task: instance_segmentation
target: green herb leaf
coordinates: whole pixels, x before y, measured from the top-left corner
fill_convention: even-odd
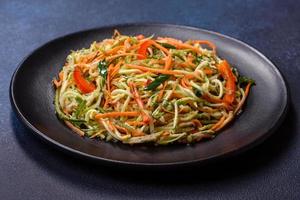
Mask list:
[[[256,85],[255,81],[253,79],[243,76],[239,76],[238,81],[239,85],[247,84],[250,83],[252,85]]]
[[[82,98],[81,98],[77,96],[75,99],[78,104],[79,104],[83,101]]]
[[[166,81],[170,76],[168,75],[162,74],[158,76],[157,76],[155,80],[150,83],[145,89],[146,90],[152,90],[156,89],[159,85]]]
[[[77,108],[75,112],[76,119],[77,118],[81,115],[81,114],[84,109],[85,109],[86,105],[86,100],[83,100],[79,98],[76,98],[76,101],[79,103]]]
[[[202,96],[202,92],[200,90],[196,89],[195,88],[196,92],[195,90],[195,94],[197,97],[201,97]]]
[[[201,56],[197,56],[195,60],[198,65],[203,59],[203,57]]]
[[[103,60],[104,61],[100,61],[98,65],[99,72],[101,76],[105,79],[106,79],[107,75],[108,62],[107,64],[107,62]]]
[[[238,71],[234,66],[232,69],[233,74],[237,77],[239,77]]]

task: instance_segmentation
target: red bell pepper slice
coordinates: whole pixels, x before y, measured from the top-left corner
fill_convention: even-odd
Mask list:
[[[82,93],[89,93],[95,90],[95,88],[96,88],[94,84],[89,82],[86,80],[85,79],[82,74],[81,70],[77,67],[76,67],[74,71],[73,76],[76,86],[79,88]]]
[[[139,60],[144,59],[148,58],[147,57],[147,48],[152,45],[152,44],[151,40],[146,40],[148,41],[143,42],[137,52],[139,54],[138,57]]]

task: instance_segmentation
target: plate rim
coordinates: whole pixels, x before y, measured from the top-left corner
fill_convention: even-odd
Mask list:
[[[97,161],[100,161],[105,164],[116,164],[116,163],[128,166],[149,166],[153,167],[172,166],[179,166],[197,164],[204,164],[240,154],[264,142],[269,136],[273,134],[278,127],[282,124],[287,114],[290,102],[290,92],[285,78],[279,69],[266,56],[256,49],[245,42],[217,32],[193,26],[165,23],[140,22],[138,23],[128,23],[112,24],[104,26],[97,26],[95,27],[72,32],[53,38],[44,43],[43,43],[29,53],[20,62],[12,75],[9,87],[9,94],[10,102],[14,111],[25,126],[41,139],[67,153],[71,153],[75,156],[80,156],[81,158],[85,158]],[[147,162],[135,162],[118,160],[105,158],[93,155],[74,149],[59,142],[49,137],[41,131],[34,127],[27,118],[23,115],[18,106],[14,94],[14,85],[16,77],[26,60],[32,56],[33,54],[49,44],[73,35],[80,34],[86,32],[99,31],[103,29],[109,29],[127,27],[137,27],[139,26],[147,26],[168,27],[199,31],[218,36],[219,37],[229,39],[251,50],[270,65],[279,78],[280,76],[284,91],[282,93],[284,99],[282,100],[284,107],[278,119],[269,129],[266,133],[252,141],[241,147],[236,147],[227,152],[217,154],[204,158],[184,161],[166,162],[155,163]]]

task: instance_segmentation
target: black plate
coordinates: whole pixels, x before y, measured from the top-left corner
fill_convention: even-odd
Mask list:
[[[224,35],[213,32],[191,27],[161,24],[125,24],[87,30],[64,36],[49,42],[34,51],[22,62],[13,75],[10,88],[11,102],[22,121],[39,136],[69,152],[108,164],[116,163],[123,164],[155,166],[178,165],[197,163],[204,163],[241,152],[261,142],[275,130],[282,121],[287,109],[288,98],[286,85],[279,71],[268,59],[255,49],[242,42]],[[73,132],[57,119],[53,103],[54,93],[51,81],[58,73],[64,63],[66,56],[73,50],[89,46],[93,41],[111,37],[115,27],[123,34],[135,35],[139,34],[176,37],[183,40],[192,39],[205,39],[213,41],[217,46],[218,54],[237,67],[240,73],[255,79],[257,85],[252,89],[244,112],[231,125],[226,128],[214,139],[206,142],[202,142],[192,145],[173,145],[156,147],[152,146],[129,146],[118,143],[114,144],[81,137]]]

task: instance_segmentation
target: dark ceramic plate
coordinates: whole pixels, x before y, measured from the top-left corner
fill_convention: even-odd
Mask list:
[[[108,164],[120,164],[150,166],[183,165],[195,163],[201,164],[241,152],[261,142],[275,130],[282,121],[286,111],[288,98],[286,85],[278,69],[264,56],[255,49],[240,41],[217,33],[196,28],[175,25],[155,24],[125,24],[82,31],[59,38],[49,42],[32,52],[19,66],[12,77],[10,91],[12,105],[24,124],[30,128],[35,133],[44,139],[68,152],[74,153],[74,155],[88,158]],[[213,41],[217,46],[218,54],[237,67],[240,73],[254,79],[257,85],[252,90],[243,113],[229,126],[224,129],[215,139],[191,145],[172,145],[159,147],[155,146],[129,146],[118,143],[114,144],[81,137],[70,130],[56,117],[53,103],[54,93],[51,81],[58,73],[65,60],[66,56],[73,50],[89,46],[91,42],[111,37],[115,27],[123,34],[135,35],[139,34],[176,37],[183,40],[192,39],[204,39]]]

